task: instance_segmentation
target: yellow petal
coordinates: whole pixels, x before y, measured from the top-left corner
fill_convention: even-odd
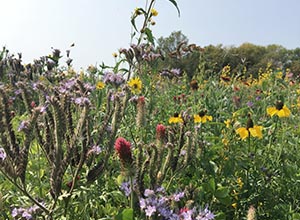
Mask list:
[[[208,116],[205,116],[207,120],[212,121],[212,116],[206,115]]]
[[[267,110],[267,114],[271,116],[271,117],[278,113],[278,109],[277,111],[276,107],[268,107]]]
[[[291,113],[289,109],[285,106],[284,105],[282,109],[278,111],[277,115],[280,117],[289,117]]]
[[[242,127],[243,128],[238,128],[236,131],[236,133],[238,133],[242,139],[242,140],[246,139],[249,135],[249,132],[246,128]]]
[[[261,139],[262,137],[262,126],[254,126],[253,128],[249,128],[249,130],[250,134],[254,137],[257,137]]]
[[[201,117],[197,114],[195,114],[194,117],[194,123],[201,123]]]

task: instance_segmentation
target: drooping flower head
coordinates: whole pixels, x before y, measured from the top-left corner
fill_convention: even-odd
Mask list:
[[[132,78],[128,83],[128,85],[130,89],[133,94],[137,94],[141,93],[142,87],[142,81],[138,78]]]
[[[291,113],[287,106],[285,105],[284,104],[282,101],[278,101],[275,106],[276,107],[268,107],[267,110],[267,114],[271,116],[272,118],[275,114],[276,115],[281,118],[282,117],[289,117]]]
[[[170,116],[169,122],[170,124],[175,123],[173,124],[179,123],[183,123],[183,120],[180,114],[176,113],[174,113],[174,114],[171,118]]]
[[[262,128],[264,127],[260,126],[254,125],[253,120],[252,120],[250,115],[248,115],[248,117],[247,126],[245,127],[238,128],[236,131],[237,135],[238,133],[243,141],[245,139],[251,135],[251,136],[260,138],[261,140],[262,136]]]
[[[116,139],[114,147],[118,155],[123,166],[124,167],[130,167],[133,161],[131,150],[131,146],[130,142],[129,142],[125,139],[122,137],[120,137]]]
[[[211,121],[212,121],[212,116],[206,115],[207,111],[205,110],[206,111],[201,111],[197,114],[194,115],[194,123],[205,123],[208,121],[206,120]]]

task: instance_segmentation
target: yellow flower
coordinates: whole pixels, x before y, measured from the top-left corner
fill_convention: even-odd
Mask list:
[[[101,89],[105,88],[105,83],[101,82],[103,81],[98,81],[96,85],[96,89],[99,90],[103,90]]]
[[[229,128],[231,123],[231,120],[229,119],[225,120],[224,122],[226,126],[226,128]]]
[[[277,102],[275,107],[268,107],[267,110],[267,114],[271,116],[271,117],[275,115],[276,115],[281,118],[282,117],[289,117],[291,113],[287,106],[283,104],[284,103],[280,101],[278,102]]]
[[[229,140],[225,138],[224,139],[223,137],[222,142],[226,147],[229,143]]]
[[[173,117],[170,117],[169,122],[170,124],[175,123],[183,123],[183,120],[181,116],[177,113],[175,113]]]
[[[238,184],[240,188],[242,188],[244,183],[243,184],[242,180],[240,176],[237,180],[237,184]]]
[[[233,203],[232,206],[235,210],[237,207],[237,203]]]
[[[128,83],[128,85],[132,93],[137,94],[141,93],[142,85],[142,81],[138,78],[132,78]]]
[[[158,11],[156,9],[152,8],[151,11],[151,15],[153,16],[157,16],[158,15]]]
[[[203,111],[199,112],[200,113],[194,115],[194,123],[205,123],[208,121],[206,120],[212,121],[212,116],[206,115],[206,111]]]
[[[242,127],[237,129],[236,132],[236,133],[240,135],[241,139],[243,140],[250,136],[257,137],[261,139],[262,137],[262,131],[263,127],[261,126],[253,125],[253,122],[250,116],[247,122],[247,127]]]
[[[113,55],[112,56],[115,58],[119,55],[115,52],[111,54]]]

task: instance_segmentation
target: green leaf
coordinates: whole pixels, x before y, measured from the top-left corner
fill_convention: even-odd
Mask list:
[[[178,12],[178,16],[180,16],[180,11],[177,4],[176,0],[169,0],[176,8]]]
[[[210,193],[211,192],[215,192],[216,186],[214,178],[211,178],[208,183]]]
[[[139,31],[137,29],[135,22],[135,18],[138,16],[134,15],[131,20],[131,23],[134,28],[138,33]]]
[[[223,198],[225,198],[229,196],[229,189],[226,187],[221,187],[217,189],[215,193],[215,197],[218,199]]]
[[[147,37],[147,39],[148,39],[150,43],[154,45],[154,40],[152,32],[149,28],[145,28],[145,33]]]
[[[120,213],[116,216],[115,215],[115,220],[133,220],[133,209],[129,208],[127,209],[125,209]]]
[[[300,220],[300,214],[298,213],[293,213],[292,218],[294,220]]]

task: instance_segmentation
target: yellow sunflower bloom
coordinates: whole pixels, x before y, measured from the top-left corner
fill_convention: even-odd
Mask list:
[[[206,115],[206,111],[203,111],[199,113],[194,115],[194,123],[206,123],[208,121],[212,121],[212,116]]]
[[[247,124],[247,127],[242,127],[237,129],[236,132],[240,136],[242,140],[244,140],[251,135],[251,136],[256,137],[260,139],[263,137],[262,132],[263,127],[261,126],[253,125],[253,122],[251,118],[249,117]]]
[[[102,82],[102,81],[98,81],[100,82],[97,82],[96,87],[97,90],[103,90],[101,89],[105,88],[105,83]]]
[[[137,94],[141,93],[142,87],[142,81],[138,78],[132,78],[128,83],[128,85],[132,93]]]
[[[175,113],[174,116],[170,117],[169,122],[170,124],[175,123],[173,124],[179,123],[183,123],[183,119],[182,118],[178,113]]]
[[[275,114],[276,115],[281,118],[282,117],[289,117],[291,113],[289,109],[286,105],[282,104],[284,103],[280,101],[278,102],[277,103],[275,107],[268,107],[267,110],[267,114],[271,116],[272,118]]]
[[[240,127],[242,128],[238,128],[236,131],[236,133],[238,133],[242,139],[242,140],[246,139],[249,135],[249,131],[244,127]]]

